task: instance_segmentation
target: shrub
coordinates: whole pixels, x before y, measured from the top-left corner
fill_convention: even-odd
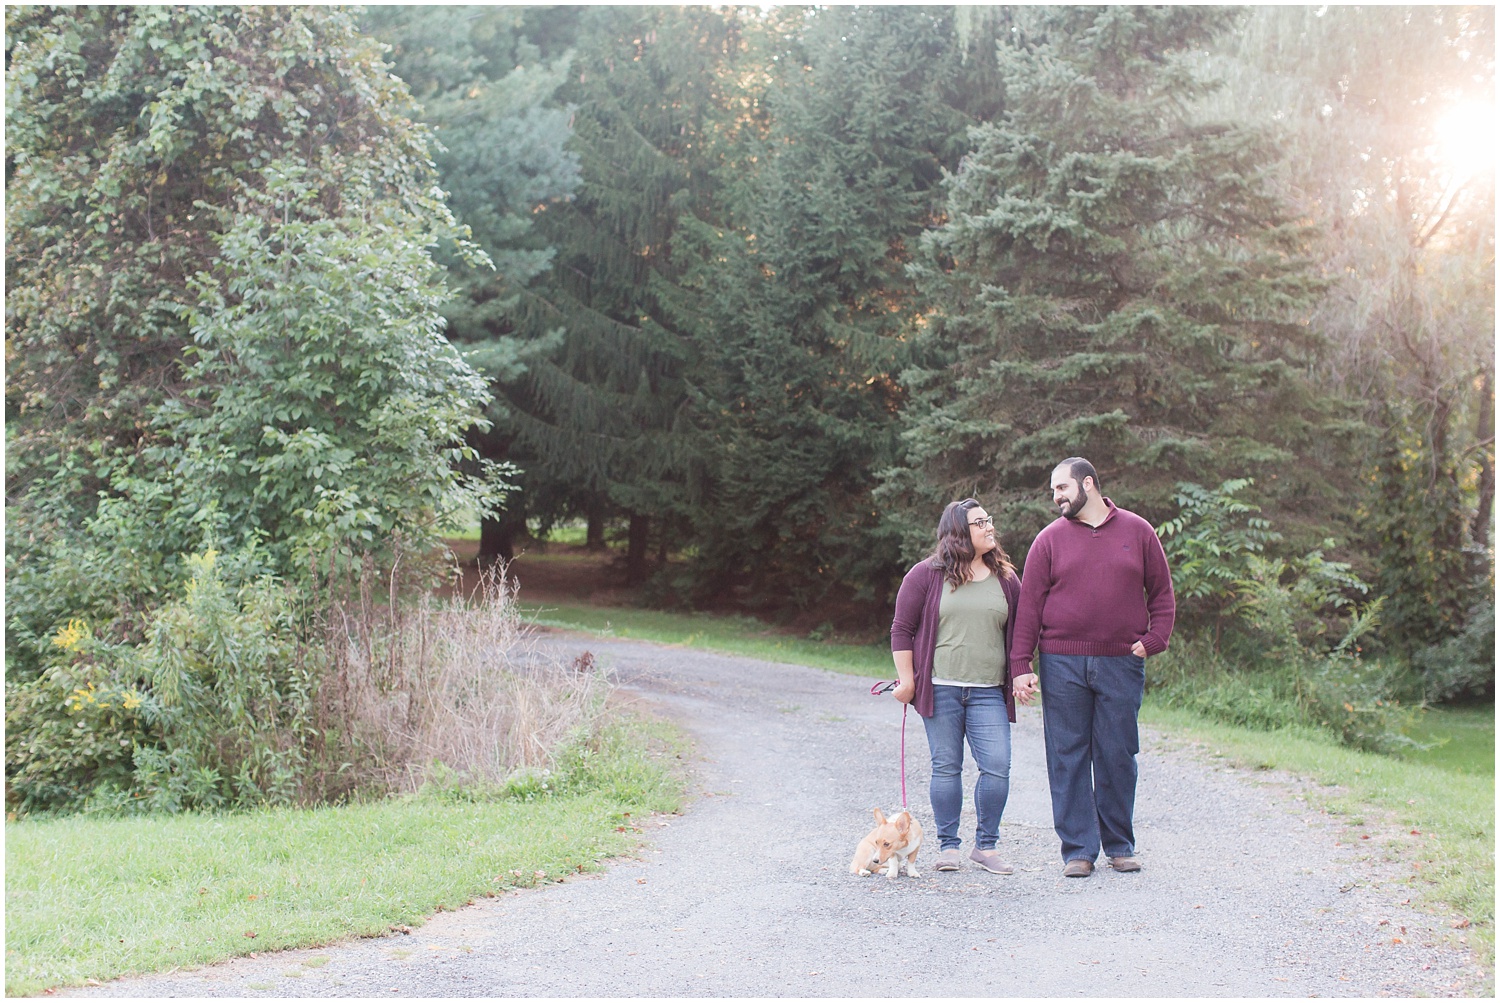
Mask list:
[[[290,590],[270,576],[263,576],[235,591],[219,575],[215,550],[187,558],[191,574],[182,598],[166,604],[154,616],[139,658],[162,709],[163,751],[138,758],[135,787],[154,806],[168,809],[291,803],[300,799],[312,733],[310,726],[319,653],[299,642],[299,627]]]
[[[19,813],[81,807],[93,790],[101,786],[130,787],[135,751],[160,741],[160,707],[147,689],[139,684],[133,651],[96,640],[83,620],[74,618],[51,639],[50,663],[37,677],[6,686],[6,772],[8,801]]]
[[[1465,625],[1458,634],[1439,643],[1418,650],[1412,657],[1413,666],[1421,676],[1425,700],[1436,703],[1457,699],[1493,697],[1495,690],[1495,608],[1492,578],[1473,590],[1481,598],[1467,613]]]
[[[1190,482],[1178,482],[1173,499],[1179,511],[1176,517],[1161,524],[1157,530],[1167,557],[1182,618],[1189,623],[1208,623],[1224,611],[1233,600],[1235,582],[1249,571],[1249,558],[1263,553],[1266,546],[1282,538],[1260,514],[1260,507],[1236,496],[1255,482],[1250,478],[1227,480],[1212,490]]]

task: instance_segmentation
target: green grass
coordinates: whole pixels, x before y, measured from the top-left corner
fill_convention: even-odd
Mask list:
[[[604,858],[633,850],[639,838],[632,823],[653,811],[676,811],[683,786],[674,765],[681,741],[663,726],[635,722],[618,731],[581,768],[589,779],[570,792],[532,800],[464,800],[450,792],[310,810],[283,809],[234,814],[105,818],[77,816],[6,824],[6,995],[180,966],[196,966],[247,953],[318,945],[420,923],[435,911],[459,907],[476,898],[596,869]]]
[[[1188,712],[1154,705],[1149,697],[1142,713],[1142,722],[1199,742],[1236,764],[1253,769],[1279,769],[1313,779],[1323,786],[1319,806],[1357,826],[1368,826],[1385,819],[1397,834],[1372,833],[1371,848],[1390,854],[1408,870],[1415,900],[1439,912],[1455,911],[1473,925],[1459,934],[1492,972],[1494,960],[1495,864],[1495,790],[1492,763],[1489,774],[1463,772],[1434,763],[1412,762],[1351,749],[1315,732],[1260,732],[1209,722]]]
[[[1431,744],[1433,748],[1408,754],[1406,759],[1477,776],[1495,777],[1495,711],[1493,706],[1480,707],[1444,707],[1428,708],[1410,735],[1423,744]]]
[[[677,613],[629,608],[549,603],[540,605],[526,603],[523,596],[523,614],[539,625],[577,630],[602,636],[646,640],[751,657],[769,661],[805,665],[876,678],[895,678],[889,645],[862,645],[810,640],[782,634],[751,618],[699,613]]]

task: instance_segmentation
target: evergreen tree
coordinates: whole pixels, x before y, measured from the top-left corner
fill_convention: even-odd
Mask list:
[[[1306,234],[1276,189],[1271,148],[1255,132],[1195,117],[1193,107],[1213,86],[1193,72],[1188,58],[1230,21],[1221,8],[1025,8],[998,46],[1007,105],[1003,120],[974,130],[974,148],[950,183],[944,224],[926,237],[916,270],[932,307],[917,329],[925,362],[907,373],[914,396],[904,433],[907,465],[888,474],[883,496],[926,513],[950,498],[977,493],[1000,512],[1011,549],[1023,553],[1032,535],[1055,514],[1043,491],[1056,461],[1080,453],[1096,462],[1109,495],[1158,518],[1168,516],[1175,482],[1213,483],[1253,473],[1281,526],[1279,504],[1328,495],[1340,409],[1311,388],[1306,375],[1321,347],[1304,316],[1321,284],[1304,256]],[[924,520],[913,519],[912,549]]]
[[[517,414],[507,401],[506,388],[524,380],[531,365],[543,365],[560,344],[560,330],[530,331],[522,304],[527,285],[551,268],[555,250],[534,224],[548,212],[564,212],[580,181],[578,155],[569,148],[575,108],[560,99],[577,33],[578,10],[528,7],[394,6],[369,8],[363,17],[367,29],[390,45],[395,71],[410,85],[442,147],[434,159],[450,206],[494,265],[476,267],[461,255],[443,254],[455,294],[445,307],[449,338],[490,381],[493,395],[486,411],[489,427],[470,431],[470,442],[488,459],[521,458],[525,463],[506,511],[482,519],[481,557],[511,556],[510,536],[524,525],[529,512],[557,510],[559,485],[542,458],[515,447]]]
[[[684,280],[697,318],[693,414],[709,445],[711,489],[695,514],[697,549],[693,583],[700,597],[721,596],[727,583],[755,604],[806,607],[829,597],[883,599],[899,573],[897,548],[871,496],[875,470],[895,461],[896,417],[905,395],[894,375],[902,361],[914,290],[905,270],[922,231],[940,207],[942,174],[957,165],[974,112],[992,109],[998,95],[984,87],[985,59],[966,60],[955,40],[951,11],[936,8],[836,7],[791,11],[769,20],[760,64],[776,67],[749,121],[727,139],[718,215],[693,220],[691,241],[680,244],[692,267]]]
[[[561,96],[577,108],[570,148],[579,157],[582,179],[575,199],[541,213],[538,230],[557,252],[554,268],[524,298],[515,332],[537,351],[525,370],[502,387],[506,413],[492,439],[526,471],[522,508],[487,526],[481,552],[505,556],[520,519],[529,514],[548,520],[566,513],[586,513],[595,531],[607,512],[623,512],[631,524],[626,576],[633,582],[644,579],[651,521],[656,520],[659,540],[696,496],[701,476],[695,435],[683,418],[692,348],[688,333],[670,321],[661,301],[673,295],[672,251],[678,217],[708,189],[705,130],[734,84],[731,69],[739,51],[738,14],[706,8],[604,8],[589,8],[580,15],[570,79]]]

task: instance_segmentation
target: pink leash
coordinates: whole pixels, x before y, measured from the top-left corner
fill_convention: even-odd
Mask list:
[[[901,735],[900,773],[901,783],[902,809],[908,809],[905,772],[905,737],[907,713],[910,704],[903,704],[903,711]],[[898,685],[898,681],[876,683],[871,689],[871,695],[882,695],[891,691]]]

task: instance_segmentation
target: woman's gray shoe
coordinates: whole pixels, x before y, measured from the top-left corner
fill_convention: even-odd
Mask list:
[[[936,858],[934,869],[938,871],[956,871],[960,869],[961,863],[960,851],[955,848],[941,851]]]
[[[969,854],[969,859],[991,873],[1007,875],[1013,873],[1014,869],[1011,864],[1003,862],[995,850],[983,850],[976,848]]]

